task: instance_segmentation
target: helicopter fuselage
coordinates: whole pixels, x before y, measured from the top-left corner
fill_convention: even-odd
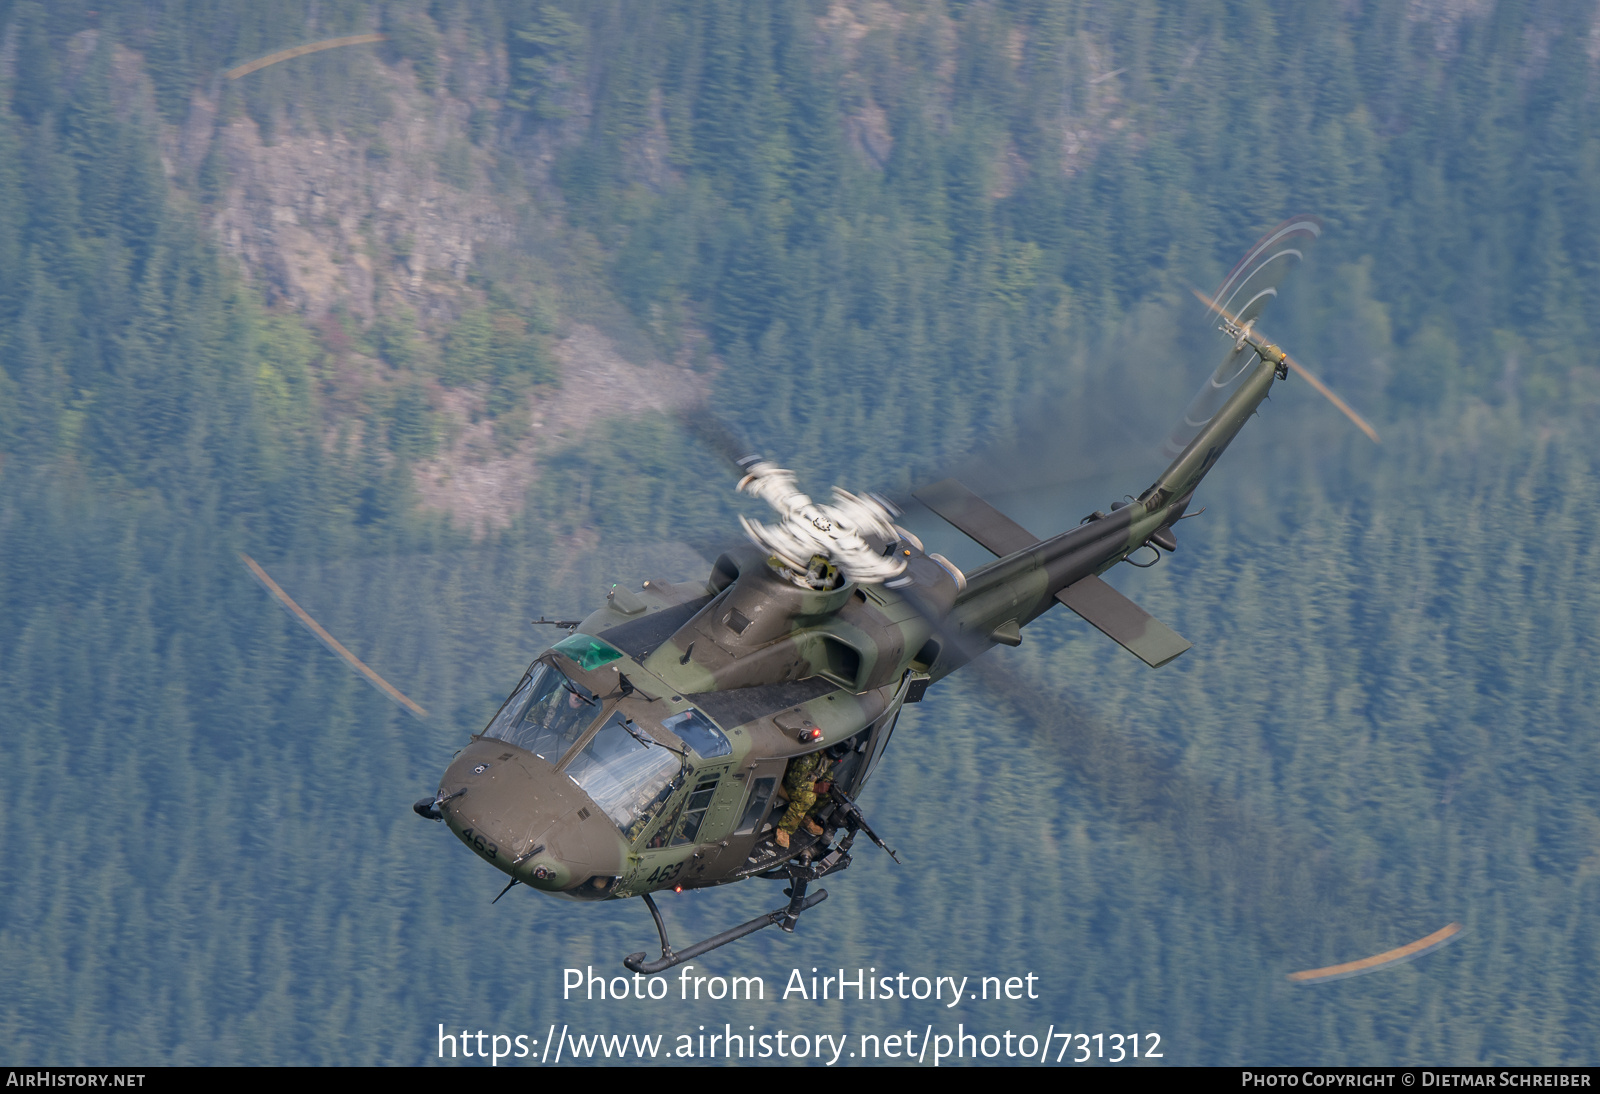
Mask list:
[[[532,664],[495,719],[449,766],[434,802],[436,813],[478,854],[526,885],[577,900],[597,900],[720,884],[770,872],[787,858],[771,842],[786,766],[796,756],[827,749],[833,783],[853,799],[876,770],[904,704],[920,700],[927,686],[994,645],[1020,643],[1020,629],[1061,600],[1151,664],[1161,664],[1189,646],[1096,577],[1152,541],[1172,548],[1171,525],[1183,516],[1195,488],[1283,372],[1268,354],[1153,486],[1135,501],[1094,515],[1067,532],[1040,541],[973,497],[935,510],[1002,557],[967,576],[906,533],[883,549],[904,553],[903,576],[879,585],[845,582],[826,590],[798,588],[754,548],[722,555],[704,587],[647,580],[637,592],[614,587],[605,604]]]
[[[458,756],[441,781],[441,796],[461,793],[438,808],[452,829],[481,856],[532,887],[576,899],[623,897],[666,888],[697,888],[741,879],[777,866],[777,856],[755,852],[771,835],[788,760],[823,748],[834,753],[833,780],[849,795],[859,791],[879,762],[907,694],[930,677],[914,656],[927,645],[930,625],[891,591],[848,585],[814,598],[783,584],[752,550],[722,556],[707,588],[648,581],[637,593],[614,590],[607,603],[530,667],[508,705],[536,687],[539,675],[557,672],[582,691],[587,724],[559,742],[543,746],[503,712]],[[947,570],[930,562],[929,581],[953,594],[957,585]],[[786,601],[799,610],[781,616],[770,606]],[[782,634],[762,634],[780,620]]]

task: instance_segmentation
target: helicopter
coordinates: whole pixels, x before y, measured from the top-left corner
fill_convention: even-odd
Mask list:
[[[967,574],[899,524],[896,502],[834,488],[832,501],[818,502],[801,491],[793,473],[748,452],[715,422],[696,430],[738,468],[740,493],[767,503],[778,518],[770,524],[740,517],[748,544],[719,553],[704,584],[648,580],[635,590],[613,585],[603,604],[582,620],[534,620],[569,632],[532,662],[487,726],[459,752],[416,814],[443,823],[474,852],[510,877],[502,895],[518,884],[578,902],[641,898],[657,926],[662,954],[633,953],[622,960],[627,969],[650,976],[772,925],[792,933],[801,915],[828,897],[812,885],[849,867],[858,836],[898,858],[857,802],[882,760],[905,705],[923,701],[929,687],[997,645],[1018,646],[1023,628],[1060,602],[1150,667],[1161,668],[1191,644],[1099,576],[1120,562],[1143,566],[1178,548],[1175,527],[1189,512],[1197,488],[1276,383],[1301,374],[1376,441],[1373,428],[1253,325],[1321,229],[1316,218],[1302,215],[1277,226],[1251,249],[1209,297],[1196,291],[1231,342],[1167,443],[1171,462],[1151,486],[1057,534],[1041,539],[954,478],[914,490],[912,497],[996,557]],[[652,893],[712,887],[753,878],[787,881],[787,904],[680,950],[674,947]],[[380,679],[323,632],[323,639],[376,682]]]

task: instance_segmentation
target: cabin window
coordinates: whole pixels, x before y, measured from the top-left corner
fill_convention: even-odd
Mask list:
[[[671,842],[674,846],[694,842],[713,798],[721,773],[720,771],[702,777],[685,803],[677,833]]]
[[[688,710],[662,720],[662,726],[677,736],[698,755],[705,759],[712,759],[732,754],[732,746],[724,734],[707,718],[697,710]]]
[[[674,777],[681,769],[679,758],[664,747],[630,731],[620,713],[614,713],[564,771],[612,820],[631,840],[641,833],[655,813],[672,794]]]
[[[735,835],[747,835],[755,832],[769,813],[771,800],[778,779],[774,776],[754,780],[749,799],[736,831]]]

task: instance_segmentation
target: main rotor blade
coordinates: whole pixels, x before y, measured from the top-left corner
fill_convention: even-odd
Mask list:
[[[420,720],[426,720],[428,712],[397,689],[335,639],[286,593],[253,558],[241,552],[240,556],[258,582],[293,616],[327,647],[384,694],[401,705]]]
[[[1340,410],[1375,443],[1381,443],[1378,433],[1367,421],[1307,369],[1285,353],[1283,357],[1284,364],[1295,371]],[[1205,305],[1235,327],[1248,332],[1250,324],[1242,322],[1225,308],[1191,285],[1191,292]]]
[[[756,450],[750,445],[741,432],[703,403],[679,409],[677,417],[688,432],[743,473],[745,464],[756,455]]]
[[[1313,984],[1326,983],[1368,974],[1419,958],[1454,940],[1463,929],[1462,923],[1452,922],[1439,930],[1406,945],[1366,958],[1332,966],[1289,973],[1287,979],[1298,984]]]
[[[386,41],[389,36],[385,33],[366,33],[355,35],[326,39],[281,50],[229,69],[224,74],[228,80],[233,81],[277,63],[309,54],[342,47]]]
[[[1354,864],[1260,816],[1220,788],[1181,770],[1180,761],[1157,742],[1131,734],[1125,726],[1110,725],[1061,688],[1016,671],[998,657],[986,657],[969,666],[965,674],[1018,714],[1036,739],[1029,753],[1087,790],[1092,803],[1112,821],[1132,832],[1139,845],[1164,856],[1169,873],[1192,898],[1231,906],[1243,913],[1262,949],[1288,973],[1332,939],[1338,947],[1359,952],[1378,938],[1382,925],[1373,905],[1378,892],[1355,872]]]

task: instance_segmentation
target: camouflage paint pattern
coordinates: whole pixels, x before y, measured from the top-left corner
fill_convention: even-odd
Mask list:
[[[770,843],[776,788],[790,758],[849,742],[832,775],[847,794],[857,795],[876,764],[902,703],[996,643],[1017,644],[1021,628],[1050,609],[1064,589],[1113,567],[1183,516],[1195,489],[1283,373],[1281,350],[1263,345],[1253,369],[1153,485],[1136,500],[1053,537],[1033,542],[966,576],[910,540],[893,544],[909,564],[897,587],[846,585],[827,591],[800,589],[780,577],[753,548],[720,556],[705,587],[648,581],[637,591],[618,589],[575,629],[615,647],[616,658],[589,672],[554,649],[541,657],[599,698],[594,721],[564,758],[554,764],[493,736],[479,736],[453,761],[441,782],[439,812],[461,839],[498,868],[535,888],[575,899],[611,899],[667,888],[695,888],[735,881],[770,869],[784,858]],[[668,801],[626,833],[566,774],[573,759],[615,713],[628,719],[632,734],[683,757]],[[685,711],[699,711],[721,728],[729,754],[703,759],[662,723]]]

